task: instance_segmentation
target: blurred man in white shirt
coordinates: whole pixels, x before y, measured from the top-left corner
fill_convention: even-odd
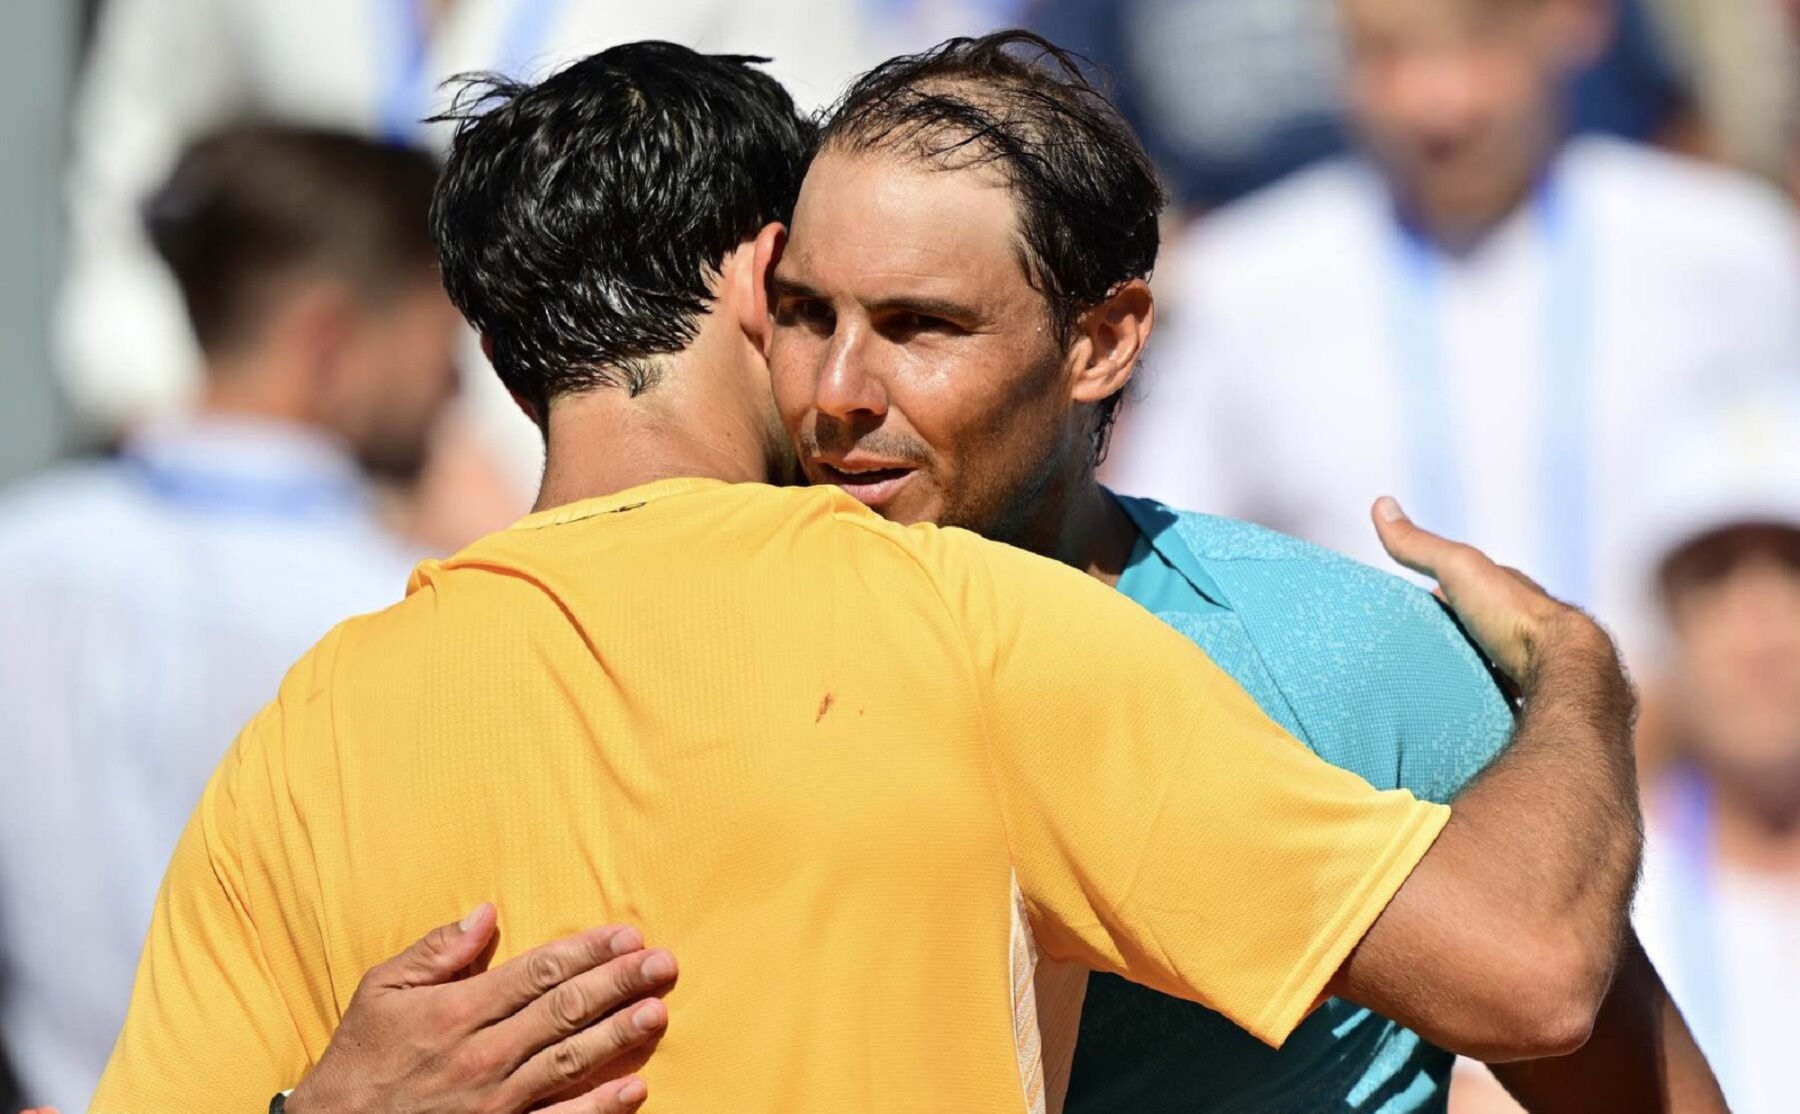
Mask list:
[[[150,237],[176,277],[205,356],[205,392],[196,411],[141,430],[114,460],[65,466],[0,498],[0,832],[0,1021],[29,1098],[79,1109],[99,1075],[125,1012],[139,950],[168,856],[204,783],[244,720],[267,700],[290,665],[337,621],[400,599],[413,557],[380,527],[365,472],[405,479],[420,468],[431,430],[455,390],[460,319],[438,284],[427,215],[437,168],[429,155],[330,133],[244,126],[195,144],[145,210]]]
[[[1539,570],[1551,590],[1594,607],[1634,651],[1642,639],[1642,614],[1630,605],[1635,494],[1657,481],[1658,461],[1645,433],[1706,399],[1800,369],[1800,238],[1775,192],[1723,171],[1610,139],[1562,139],[1566,85],[1606,39],[1606,0],[1339,0],[1349,40],[1351,104],[1368,155],[1311,169],[1199,226],[1186,250],[1168,340],[1151,353],[1152,374],[1116,452],[1114,478],[1122,488],[1229,516],[1248,517],[1364,558],[1375,558],[1349,506],[1392,490],[1429,526],[1468,538],[1505,561]]]

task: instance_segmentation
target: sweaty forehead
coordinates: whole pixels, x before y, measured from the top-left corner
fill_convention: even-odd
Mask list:
[[[877,292],[868,288],[902,282],[949,284],[1003,296],[1015,285],[1030,291],[1020,257],[1016,210],[1009,188],[998,172],[985,168],[944,170],[894,154],[826,152],[815,160],[801,189],[779,275],[831,292],[855,296]]]

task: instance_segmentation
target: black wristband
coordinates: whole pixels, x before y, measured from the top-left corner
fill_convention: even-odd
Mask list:
[[[268,1109],[268,1114],[284,1114],[287,1095],[285,1092],[275,1094],[270,1101]]]

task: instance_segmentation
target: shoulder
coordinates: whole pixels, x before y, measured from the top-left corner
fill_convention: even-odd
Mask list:
[[[69,555],[92,549],[97,538],[106,538],[112,546],[129,542],[146,516],[143,503],[118,465],[105,461],[65,463],[0,493],[0,560],[16,571],[19,564],[41,559],[57,562]]]
[[[1315,750],[1336,764],[1350,768],[1379,786],[1403,786],[1431,799],[1446,800],[1488,763],[1509,738],[1514,718],[1484,659],[1438,601],[1418,586],[1312,544],[1245,522],[1159,507],[1168,533],[1158,544],[1182,546],[1218,590]]]
[[[1565,159],[1576,190],[1608,216],[1668,250],[1684,251],[1701,257],[1745,261],[1789,261],[1800,246],[1800,228],[1786,199],[1772,186],[1744,172],[1613,138],[1585,137],[1570,143]]]
[[[1225,589],[1231,608],[1245,617],[1246,626],[1261,639],[1276,639],[1318,655],[1324,646],[1295,624],[1320,625],[1329,630],[1356,628],[1370,637],[1414,643],[1420,650],[1478,660],[1465,635],[1432,595],[1416,585],[1325,548],[1249,522],[1198,513],[1169,511],[1177,539]],[[1352,660],[1340,658],[1318,663],[1352,669]],[[1356,666],[1355,676],[1367,678],[1367,670]]]

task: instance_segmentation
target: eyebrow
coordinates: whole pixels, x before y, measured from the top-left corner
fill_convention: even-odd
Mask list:
[[[922,316],[939,318],[960,323],[973,323],[981,321],[983,316],[976,308],[953,300],[926,296],[898,296],[881,300],[867,307],[874,313],[909,312]]]
[[[775,274],[771,279],[772,292],[778,297],[803,298],[825,302],[829,300],[823,293],[797,280]]]
[[[879,300],[866,306],[873,313],[907,312],[964,323],[981,321],[983,315],[974,307],[949,299],[920,295],[902,295]],[[771,281],[776,298],[799,298],[829,303],[832,299],[822,292],[800,281],[775,275]]]

